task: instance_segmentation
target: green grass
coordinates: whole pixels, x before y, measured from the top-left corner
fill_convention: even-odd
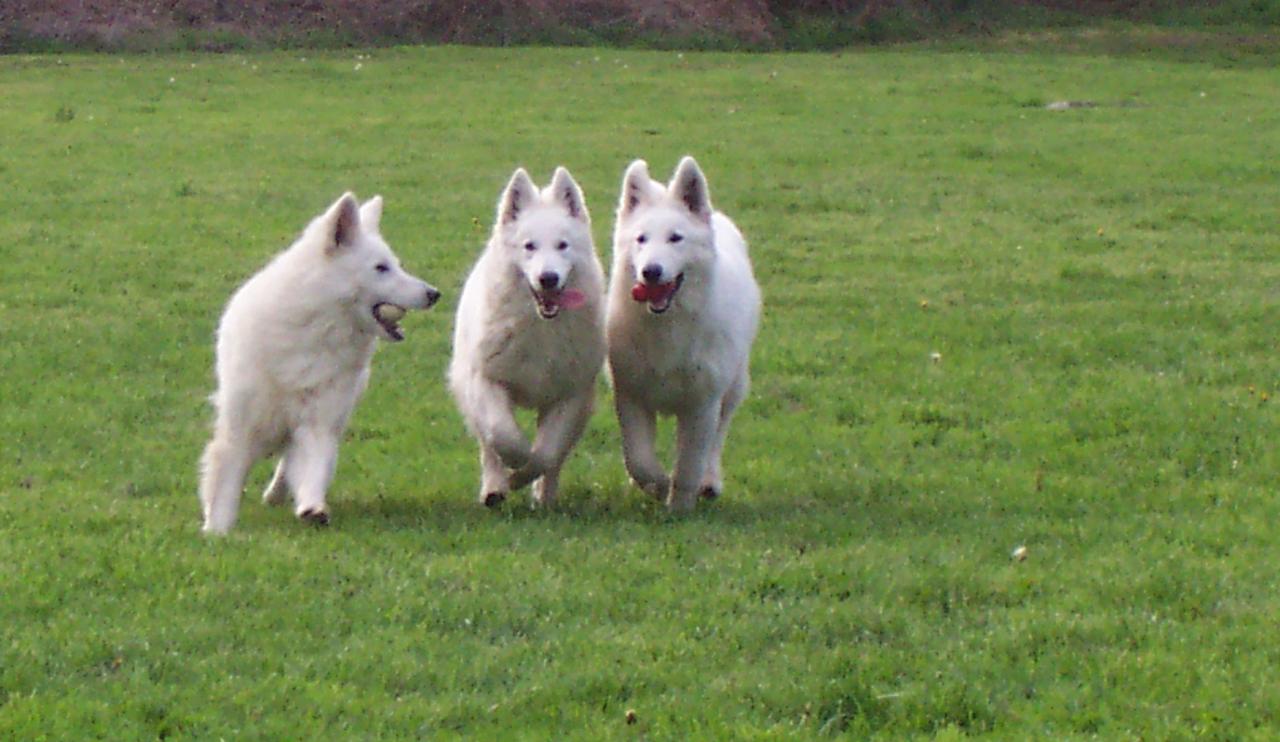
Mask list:
[[[1280,733],[1279,645],[1278,485],[1280,257],[1280,75],[1273,64],[1231,68],[1162,55],[1115,57],[1040,47],[1036,52],[917,49],[774,56],[574,50],[387,49],[371,53],[0,57],[0,659],[0,738],[756,738],[760,737],[1270,739]],[[699,156],[717,202],[748,235],[767,308],[753,363],[755,387],[730,436],[725,497],[677,520],[627,486],[607,392],[565,475],[562,507],[533,513],[518,496],[498,515],[476,506],[477,455],[443,386],[453,311],[463,277],[485,238],[498,193],[516,164],[543,180],[565,163],[585,189],[604,257],[622,168],[637,155],[665,174],[685,152]],[[447,292],[440,308],[407,321],[408,342],[378,352],[372,385],[353,422],[330,497],[335,525],[318,531],[256,501],[269,469],[256,468],[237,529],[225,540],[200,537],[195,469],[209,425],[213,328],[228,294],[345,188],[387,197],[384,231],[408,266]],[[1047,112],[1052,100],[1094,100],[1096,108]]]

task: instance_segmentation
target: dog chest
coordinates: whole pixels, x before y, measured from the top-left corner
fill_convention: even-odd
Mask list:
[[[534,323],[520,322],[485,336],[483,375],[508,387],[516,403],[525,407],[541,407],[580,392],[583,386],[592,384],[603,362],[604,350],[603,336],[598,327],[577,317],[562,317],[552,320],[538,320]]]
[[[713,333],[658,332],[654,333],[639,333],[625,337],[617,337],[610,351],[610,361],[615,384],[632,396],[645,400],[651,408],[665,412],[673,412],[697,406],[708,399],[720,396],[733,378],[733,371],[742,364],[733,348]]]

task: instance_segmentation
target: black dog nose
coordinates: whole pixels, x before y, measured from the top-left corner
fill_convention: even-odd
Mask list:
[[[435,304],[441,298],[441,293],[436,289],[432,287],[428,287],[426,293],[426,307],[429,308]]]
[[[646,282],[651,283],[658,283],[663,275],[663,269],[660,265],[654,264],[649,264],[642,269],[641,273]]]
[[[538,278],[540,286],[544,289],[552,289],[558,286],[560,278],[558,274],[554,272],[548,271],[540,274]]]

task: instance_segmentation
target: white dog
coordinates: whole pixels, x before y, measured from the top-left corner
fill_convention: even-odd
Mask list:
[[[466,282],[459,300],[449,381],[458,406],[480,446],[481,482],[479,501],[492,508],[502,503],[507,493],[536,480],[533,497],[538,504],[551,505],[556,497],[561,466],[583,431],[592,410],[596,381],[605,355],[603,327],[603,272],[592,241],[589,215],[580,189],[567,170],[558,167],[548,188],[540,191],[523,169],[517,169],[499,200],[493,235]],[[537,432],[531,447],[514,414],[517,407],[537,410]]]
[[[349,192],[311,223],[297,241],[238,289],[228,304],[219,325],[216,350],[218,387],[211,399],[217,411],[213,437],[203,453],[200,492],[206,533],[226,533],[234,524],[247,471],[255,460],[284,451],[263,499],[272,504],[283,503],[291,489],[299,519],[327,524],[326,491],[335,471],[338,446],[356,401],[366,387],[377,337],[396,342],[405,337],[397,323],[408,308],[427,309],[439,299],[438,290],[406,272],[378,232],[383,200],[378,196],[360,206]]]
[[[667,187],[650,179],[645,161],[635,160],[625,172],[616,225],[607,321],[608,357],[627,470],[637,484],[676,511],[691,511],[699,494],[712,499],[722,492],[721,453],[733,412],[747,394],[749,352],[758,328],[760,297],[742,235],[727,216],[713,210],[705,177],[692,157],[684,157]],[[655,455],[656,412],[677,416],[677,451],[674,472],[669,478]]]

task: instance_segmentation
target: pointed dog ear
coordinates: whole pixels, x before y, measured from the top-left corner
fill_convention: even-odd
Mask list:
[[[379,194],[362,204],[359,210],[359,214],[361,225],[366,229],[372,232],[378,232],[380,227],[380,221],[383,210],[383,199]]]
[[[685,156],[680,162],[668,187],[669,192],[673,195],[699,220],[710,222],[712,210],[707,182],[696,161],[691,156]]]
[[[590,220],[582,191],[567,169],[563,167],[557,167],[550,186],[555,202],[563,206],[569,215],[574,218],[589,224]]]
[[[355,195],[347,191],[327,210],[322,220],[324,226],[325,244],[326,255],[332,255],[355,241],[360,228],[360,211]]]
[[[651,189],[651,181],[648,170],[647,163],[641,159],[637,159],[630,164],[624,175],[618,212],[620,217],[628,216],[641,205],[649,202],[652,198]]]
[[[538,198],[539,192],[537,188],[526,171],[522,168],[517,168],[500,198],[498,208],[498,222],[500,226],[505,226],[516,221],[523,212]]]

